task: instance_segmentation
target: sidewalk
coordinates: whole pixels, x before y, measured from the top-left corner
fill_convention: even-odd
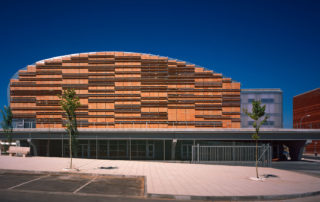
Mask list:
[[[313,161],[316,162],[320,162],[320,156],[316,156],[313,154],[304,154],[302,157],[303,160]]]
[[[249,178],[255,176],[255,167],[233,166],[176,163],[137,161],[109,160],[79,159],[72,159],[76,168],[80,169],[79,173],[102,174],[134,176],[145,176],[147,181],[147,195],[150,197],[165,197],[181,199],[279,199],[300,197],[320,194],[320,178],[310,176],[293,172],[269,168],[259,168],[259,175],[272,175],[263,182],[249,180]],[[0,169],[9,170],[20,170],[42,172],[40,171],[53,172],[62,172],[69,164],[69,158],[41,157],[16,157],[0,156]],[[113,167],[113,169],[99,169],[99,167]]]

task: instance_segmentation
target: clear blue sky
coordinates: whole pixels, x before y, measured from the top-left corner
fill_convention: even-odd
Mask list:
[[[87,0],[67,1],[29,1],[2,0],[0,8],[0,45],[1,73],[0,78],[1,92],[0,106],[7,104],[6,90],[10,77],[18,70],[41,59],[73,53],[101,51],[124,51],[149,53],[181,59],[211,69],[242,83],[242,88],[282,88],[284,98],[284,127],[292,127],[292,102],[293,96],[315,88],[320,87],[320,1],[294,0],[283,1],[279,0],[232,1],[224,0],[216,1],[186,0],[176,1],[172,0],[168,1],[153,0],[143,1],[106,1]]]

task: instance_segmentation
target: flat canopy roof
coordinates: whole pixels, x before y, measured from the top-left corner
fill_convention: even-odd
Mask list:
[[[278,88],[258,88],[256,89],[241,89],[241,93],[264,93],[268,92],[275,93],[282,93],[282,90]]]
[[[88,128],[86,129],[79,129],[79,134],[78,139],[157,139],[162,140],[166,139],[193,140],[252,140],[251,135],[255,132],[253,128],[223,129],[216,129],[210,128],[206,129],[188,128],[112,128],[96,129]],[[281,129],[275,128],[269,129],[260,129],[260,140],[305,140],[309,139],[314,140],[320,140],[320,129]],[[32,139],[58,139],[60,140],[68,137],[65,129],[61,128],[24,128],[22,129],[14,129],[13,133],[13,139],[19,139],[19,140],[31,138]],[[5,133],[0,129],[0,139],[6,139]]]

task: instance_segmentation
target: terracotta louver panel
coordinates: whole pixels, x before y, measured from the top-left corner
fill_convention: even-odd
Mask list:
[[[10,83],[11,106],[15,118],[34,118],[37,122],[37,127],[61,127],[65,124],[63,115],[57,95],[61,94],[63,89],[71,88],[75,89],[80,99],[81,104],[77,116],[81,127],[115,128],[120,127],[169,127],[211,127],[236,128],[240,127],[240,84],[233,81],[229,78],[224,78],[221,74],[184,62],[164,57],[138,53],[114,52],[99,52],[64,56],[57,58],[44,60],[36,63],[34,68],[26,70],[20,70],[18,79],[14,79]]]

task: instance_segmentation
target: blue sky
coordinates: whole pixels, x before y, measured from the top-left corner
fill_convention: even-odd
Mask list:
[[[0,106],[7,104],[6,91],[9,79],[16,71],[39,60],[72,53],[102,51],[124,51],[150,53],[184,60],[211,69],[235,80],[241,82],[242,88],[279,88],[283,89],[284,127],[292,128],[292,102],[293,96],[315,88],[320,87],[320,1],[269,0],[245,1],[212,0],[150,1],[128,1],[124,0],[118,1],[77,0],[59,1],[30,1],[1,0],[0,13],[0,51],[1,67],[0,84],[2,88]]]

